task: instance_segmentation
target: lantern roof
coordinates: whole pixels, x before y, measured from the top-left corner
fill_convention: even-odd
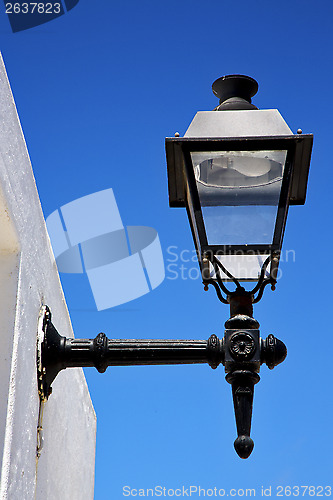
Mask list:
[[[277,109],[259,110],[245,110],[207,111],[197,112],[183,137],[166,138],[166,150],[169,185],[169,202],[171,207],[185,207],[184,174],[184,147],[187,142],[186,148],[197,147],[199,142],[205,143],[212,139],[215,143],[214,150],[218,149],[217,139],[221,141],[221,150],[225,150],[226,145],[222,143],[228,140],[243,140],[245,149],[247,140],[252,138],[251,144],[255,141],[259,150],[262,141],[262,149],[266,148],[268,139],[276,142],[276,149],[278,149],[282,139],[288,139],[289,144],[293,143],[295,147],[294,162],[289,204],[294,205],[301,205],[305,203],[308,176],[313,139],[312,134],[293,134],[291,130]],[[271,148],[273,143],[269,140]]]

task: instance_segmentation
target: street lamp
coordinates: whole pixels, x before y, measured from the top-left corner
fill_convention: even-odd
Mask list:
[[[37,348],[37,375],[40,400],[46,402],[52,391],[52,383],[61,370],[71,367],[96,367],[99,372],[104,372],[108,366],[182,364],[208,363],[214,370],[221,363],[225,368],[227,381],[232,385],[232,389],[238,437],[233,444],[240,458],[246,458],[251,454],[254,444],[250,436],[254,386],[260,379],[258,374],[263,362],[271,369],[283,361],[287,353],[285,345],[271,334],[264,341],[259,334],[259,324],[253,317],[253,303],[259,301],[267,284],[275,287],[284,228],[289,204],[304,204],[313,136],[300,133],[293,135],[277,110],[260,111],[250,102],[257,89],[257,83],[251,77],[232,75],[218,79],[213,85],[213,91],[220,99],[220,104],[214,111],[197,113],[184,137],[166,138],[166,146],[170,207],[186,207],[202,273],[205,289],[213,285],[221,301],[230,305],[230,317],[225,324],[224,339],[219,339],[214,333],[208,340],[108,339],[104,333],[98,334],[95,339],[78,339],[61,337],[52,322],[50,309],[46,305],[42,306],[38,323]],[[254,288],[247,292],[240,281],[256,281]],[[232,292],[224,284],[230,280],[236,287]]]
[[[300,134],[294,135],[277,110],[258,110],[251,102],[251,97],[257,92],[258,84],[252,78],[240,75],[231,75],[215,80],[212,91],[220,98],[220,105],[213,111],[197,112],[184,137],[166,138],[166,146],[170,207],[186,207],[204,281],[208,283],[217,278],[215,270],[219,268],[222,281],[258,281],[265,260],[265,275],[272,284],[276,281],[280,252],[289,204],[304,204],[313,136]]]
[[[214,287],[220,300],[230,305],[230,318],[226,323],[224,340],[226,380],[232,384],[232,388],[238,436],[234,444],[237,452],[242,458],[247,458],[254,448],[250,433],[254,385],[258,382],[260,365],[265,361],[270,369],[286,359],[287,350],[283,343],[270,334],[264,342],[259,336],[259,323],[253,319],[253,304],[261,299],[265,287],[269,284],[275,290],[281,248],[289,205],[304,204],[313,139],[311,134],[303,135],[301,129],[294,135],[277,110],[260,110],[250,102],[258,89],[257,81],[247,76],[239,75],[230,75],[217,79],[212,85],[213,92],[220,100],[219,106],[213,111],[197,112],[184,137],[166,138],[166,149],[169,187],[169,202],[171,207],[186,207],[204,284],[206,291],[210,283]],[[250,292],[240,285],[240,281],[257,281],[254,287]],[[231,280],[237,287],[231,292],[224,284]]]

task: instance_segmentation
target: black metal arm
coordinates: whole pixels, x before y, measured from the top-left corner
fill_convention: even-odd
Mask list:
[[[248,458],[254,445],[250,435],[254,386],[260,379],[258,374],[261,364],[266,363],[270,369],[282,362],[286,355],[286,349],[283,343],[270,334],[265,341],[259,337],[259,324],[252,316],[252,295],[248,292],[240,289],[230,295],[231,317],[225,324],[226,328],[224,338],[220,340],[214,333],[208,340],[108,339],[104,333],[100,333],[93,339],[83,339],[67,338],[60,335],[51,321],[51,312],[47,306],[43,306],[38,328],[37,366],[40,399],[45,402],[53,390],[51,385],[59,372],[64,369],[72,367],[95,367],[101,374],[109,366],[186,364],[207,363],[214,369],[223,364],[227,373],[226,379],[232,386],[238,437],[235,442],[235,448],[240,458]]]
[[[208,363],[212,368],[216,368],[219,364],[224,362],[224,355],[223,340],[219,340],[216,335],[212,335],[208,340],[128,339],[108,339],[104,333],[100,333],[93,339],[83,339],[67,338],[60,335],[51,321],[51,313],[48,307],[44,305],[44,315],[41,326],[39,364],[39,390],[42,398],[46,400],[51,393],[51,384],[61,370],[72,367],[94,367],[103,374],[108,366],[188,364]]]

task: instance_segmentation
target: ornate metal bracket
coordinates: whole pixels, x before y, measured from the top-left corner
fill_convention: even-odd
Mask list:
[[[235,292],[230,297],[231,317],[225,324],[226,329],[224,338],[225,346],[225,363],[226,379],[232,386],[232,390],[238,438],[233,442],[237,453],[242,458],[248,458],[254,447],[253,441],[250,437],[252,409],[253,405],[254,385],[260,381],[259,375],[260,365],[264,363],[271,369],[281,363],[287,355],[287,350],[285,345],[271,334],[264,340],[259,337],[259,324],[252,316],[252,304],[250,292],[243,292],[240,296]]]
[[[263,263],[258,281],[255,287],[251,291],[247,291],[241,286],[239,282],[223,265],[214,255],[211,259],[207,256],[202,259],[207,263],[210,261],[214,268],[216,278],[203,279],[204,288],[206,292],[208,289],[208,285],[211,284],[215,289],[218,297],[221,302],[225,304],[229,304],[229,298],[232,293],[249,293],[252,297],[252,302],[255,303],[259,302],[267,285],[271,285],[272,290],[275,290],[276,283],[276,279],[272,277],[272,272],[269,277],[266,277],[266,271],[269,264],[277,258],[275,255],[270,255]],[[232,292],[226,287],[221,277],[220,270],[231,280],[233,281],[236,286],[236,290]],[[223,295],[224,292],[225,298]],[[255,297],[256,292],[257,296]]]
[[[231,317],[225,324],[226,328],[224,338],[220,339],[214,334],[207,340],[148,340],[108,339],[104,333],[99,333],[95,339],[81,339],[67,338],[60,335],[52,323],[50,309],[43,305],[38,324],[37,355],[37,367],[39,394],[42,401],[46,401],[52,392],[52,384],[60,370],[72,367],[94,367],[102,374],[108,366],[185,364],[208,363],[214,370],[222,363],[227,374],[226,379],[232,386],[238,437],[235,442],[235,448],[240,458],[248,458],[254,446],[250,434],[253,398],[253,387],[260,379],[258,374],[261,364],[266,363],[270,369],[282,362],[286,356],[286,349],[283,343],[270,334],[265,341],[259,337],[259,323],[252,318],[252,302],[248,293],[241,295],[231,294]]]

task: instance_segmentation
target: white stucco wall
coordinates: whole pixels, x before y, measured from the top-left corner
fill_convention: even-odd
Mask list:
[[[69,369],[60,373],[53,384],[53,393],[44,407],[43,427],[44,443],[40,458],[36,460],[37,432],[39,405],[36,368],[36,343],[38,315],[42,304],[47,304],[52,312],[52,321],[62,336],[73,336],[72,328],[48,237],[28,154],[2,59],[0,59],[0,443],[1,475],[0,498],[12,500],[53,499],[60,500],[93,499],[95,447],[96,419],[82,369]]]

